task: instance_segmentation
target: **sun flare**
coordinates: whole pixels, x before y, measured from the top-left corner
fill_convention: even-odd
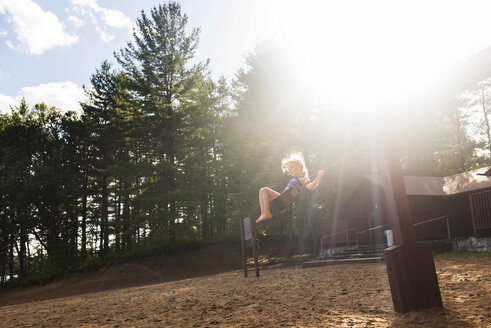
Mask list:
[[[479,23],[491,5],[482,1],[461,3],[438,1],[434,2],[354,1],[333,2],[329,1],[306,1],[301,4],[291,1],[270,1],[259,5],[269,18],[268,23],[264,26],[264,17],[259,15],[257,23],[252,25],[263,27],[262,39],[270,37],[284,44],[296,75],[317,97],[338,107],[347,108],[361,106],[366,109],[383,108],[396,101],[431,91],[442,77],[457,63],[491,43],[491,37]]]

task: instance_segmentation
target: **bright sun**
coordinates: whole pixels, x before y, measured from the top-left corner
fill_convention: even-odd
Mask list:
[[[427,92],[443,74],[459,61],[491,44],[491,38],[488,15],[491,4],[484,1],[407,1],[303,1],[262,1],[257,5],[268,18],[268,23],[262,36],[267,37],[271,35],[285,43],[290,51],[289,55],[300,78],[319,96],[335,106],[345,107],[362,106],[366,108],[383,107],[388,103],[422,92]]]

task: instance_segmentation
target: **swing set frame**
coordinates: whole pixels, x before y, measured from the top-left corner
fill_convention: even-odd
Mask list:
[[[256,277],[260,276],[258,263],[257,250],[257,246],[255,228],[255,222],[252,215],[249,215],[248,217],[240,219],[241,238],[242,252],[243,261],[244,269],[244,277],[248,277],[248,273],[247,258],[248,260],[247,252],[247,248],[252,248],[253,256],[254,260],[255,272]]]

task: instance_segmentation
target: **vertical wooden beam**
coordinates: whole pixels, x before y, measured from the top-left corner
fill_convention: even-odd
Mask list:
[[[383,184],[385,191],[387,210],[392,222],[392,228],[394,236],[394,244],[411,244],[416,242],[413,224],[403,176],[400,161],[396,152],[396,147],[392,138],[388,137],[380,144],[381,150],[381,163],[380,167],[383,180]]]
[[[473,230],[474,237],[478,238],[477,237],[477,230],[476,226],[477,224],[476,220],[476,216],[473,199],[473,195],[469,193],[468,198],[471,215]]]
[[[247,265],[246,254],[245,236],[244,229],[244,223],[243,218],[240,218],[240,223],[241,237],[242,253],[244,269],[244,277],[247,277],[248,275]]]
[[[381,163],[380,167],[386,199],[387,209],[390,218],[395,239],[395,245],[385,249],[384,253],[390,287],[395,311],[403,313],[411,311],[435,306],[442,307],[442,301],[432,254],[431,245],[420,244],[416,242],[412,220],[404,181],[400,164],[392,138],[387,138],[380,143],[381,149],[379,156]]]
[[[254,257],[255,269],[256,273],[256,277],[258,277],[260,276],[258,264],[258,260],[256,247],[256,243],[255,222],[252,215],[249,215],[250,224],[252,237],[252,245]]]

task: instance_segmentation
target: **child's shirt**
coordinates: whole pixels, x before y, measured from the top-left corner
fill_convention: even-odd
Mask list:
[[[290,180],[290,181],[283,191],[284,192],[289,189],[297,189],[300,193],[302,190],[302,185],[299,180],[295,177],[294,178]]]
[[[283,191],[282,193],[288,190],[289,189],[297,189],[298,192],[301,192],[302,190],[303,185],[300,182],[296,177],[293,177]],[[293,210],[295,203],[294,201],[292,204],[290,204],[287,208],[280,212],[283,212],[281,213],[288,212],[289,212]]]

